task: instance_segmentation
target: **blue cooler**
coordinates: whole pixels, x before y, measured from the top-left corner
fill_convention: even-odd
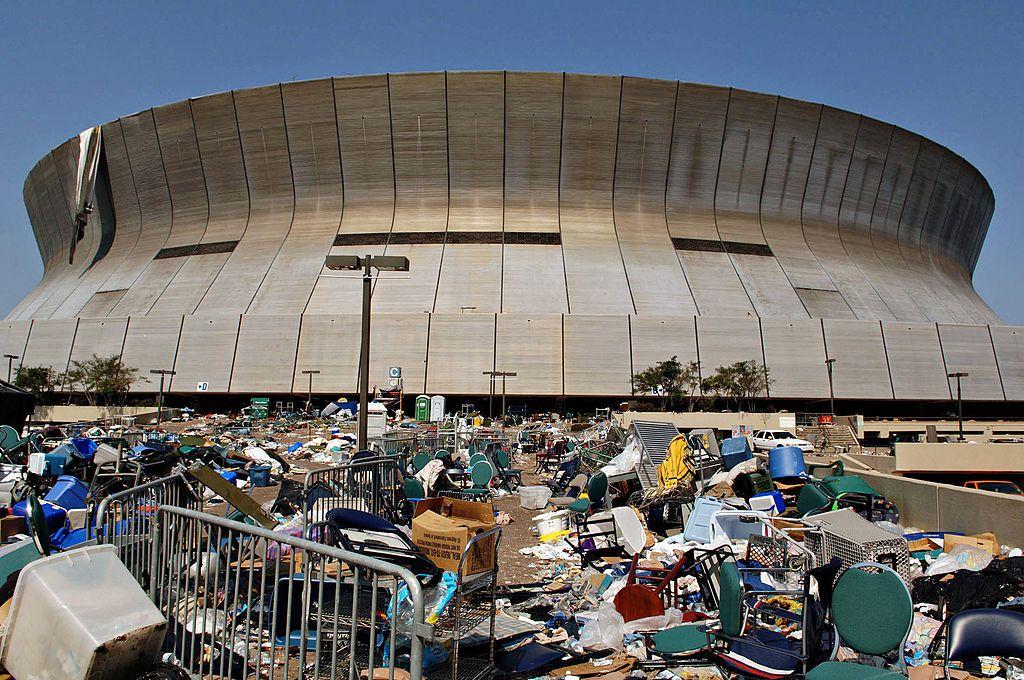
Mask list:
[[[66,523],[67,515],[66,510],[50,503],[41,501],[40,504],[42,508],[46,522],[51,534],[63,529]],[[27,519],[27,501],[22,500],[11,506],[11,514],[19,516],[26,517],[26,529],[23,533],[31,534],[31,527],[29,527]]]
[[[748,440],[746,436],[738,436],[725,439],[721,444],[721,451],[723,463],[723,469],[729,471],[741,463],[753,458],[753,453],[750,448]]]
[[[786,508],[784,498],[781,492],[777,491],[757,493],[749,499],[748,502],[752,509],[763,511],[772,514],[767,506],[770,500],[775,513],[782,514]],[[763,499],[760,501],[755,501],[755,499]]]
[[[265,487],[270,486],[270,466],[252,466],[249,471],[249,479],[254,487]]]
[[[796,446],[783,446],[768,450],[768,459],[769,477],[774,480],[778,479],[802,477],[806,474],[806,466],[802,451]]]
[[[61,475],[44,499],[53,504],[68,510],[86,508],[86,500],[89,489],[87,485],[76,477],[68,475]]]

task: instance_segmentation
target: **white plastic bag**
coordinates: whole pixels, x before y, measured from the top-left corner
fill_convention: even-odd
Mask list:
[[[606,602],[601,604],[594,617],[586,622],[580,633],[579,644],[586,649],[597,650],[612,649],[618,651],[623,650],[623,637],[626,631],[624,620],[611,603]]]
[[[963,569],[974,571],[980,571],[991,563],[993,556],[986,551],[975,547],[961,544],[954,547],[950,552],[940,555],[928,568],[925,573],[928,576],[950,573]]]

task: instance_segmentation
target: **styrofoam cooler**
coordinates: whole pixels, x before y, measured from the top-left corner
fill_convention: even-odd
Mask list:
[[[130,677],[159,660],[167,625],[166,620],[120,560],[113,544],[80,548],[48,557],[26,565],[19,576],[11,603],[0,662],[14,678],[40,680],[94,680],[124,676]]]
[[[532,510],[545,508],[552,495],[551,489],[546,486],[520,486],[518,490],[520,497],[520,507],[526,509]]]

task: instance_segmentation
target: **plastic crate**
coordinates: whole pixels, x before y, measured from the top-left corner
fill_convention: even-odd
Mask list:
[[[904,581],[909,583],[909,569],[910,559],[907,542],[903,537],[888,532],[863,518],[850,508],[812,516],[803,521],[815,529],[805,534],[805,545],[814,554],[817,565],[825,565],[837,557],[841,563],[840,573],[854,564],[867,561],[880,563],[894,569]]]

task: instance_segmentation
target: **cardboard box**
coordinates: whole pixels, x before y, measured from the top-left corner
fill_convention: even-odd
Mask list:
[[[9,515],[0,519],[0,541],[5,542],[17,534],[28,534],[25,518],[21,516]]]
[[[994,556],[1000,556],[1000,547],[995,535],[990,532],[969,536],[962,536],[951,534],[947,534],[944,538],[944,547],[945,552],[949,552],[957,545],[966,545],[984,550]]]
[[[909,668],[909,680],[944,680],[946,677],[944,670],[938,666],[920,666]],[[949,677],[953,680],[970,680],[978,677],[967,672],[957,669],[950,669]]]
[[[460,560],[472,538],[494,528],[494,513],[492,504],[441,497],[425,499],[417,503],[412,522],[412,540],[434,564],[443,569],[458,572]],[[466,557],[462,575],[469,575],[491,570],[494,566],[494,542],[497,537],[490,537],[476,543]]]

